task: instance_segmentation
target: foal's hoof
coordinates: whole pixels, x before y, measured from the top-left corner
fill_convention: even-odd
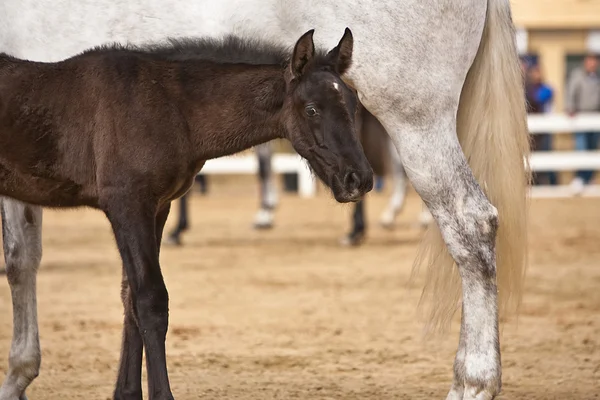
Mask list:
[[[358,246],[364,242],[365,237],[365,233],[363,232],[353,232],[345,236],[340,239],[340,245],[344,246],[345,247],[353,247]]]

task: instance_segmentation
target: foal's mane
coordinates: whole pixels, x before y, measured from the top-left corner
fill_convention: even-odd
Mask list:
[[[279,65],[286,67],[292,54],[292,48],[264,40],[245,38],[234,35],[227,35],[220,39],[184,37],[180,38],[169,38],[164,42],[139,45],[113,43],[95,47],[80,53],[79,57],[94,53],[108,53],[131,52],[153,57],[175,61],[196,60],[202,60],[226,64]],[[332,63],[326,58],[327,52],[316,48],[312,64],[318,66],[326,66]]]

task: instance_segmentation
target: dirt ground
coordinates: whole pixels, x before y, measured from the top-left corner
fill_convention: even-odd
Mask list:
[[[341,248],[337,241],[347,228],[351,207],[339,205],[324,194],[308,200],[282,196],[274,230],[258,232],[250,228],[257,202],[255,180],[234,186],[215,185],[208,197],[194,196],[191,206],[192,227],[182,248],[163,247],[161,258],[170,298],[171,318],[167,351],[172,388],[176,399],[443,399],[450,385],[453,358],[458,339],[456,323],[447,336],[426,341],[422,336],[423,323],[417,311],[421,285],[407,283],[421,231],[415,227],[420,203],[413,193],[394,231],[386,231],[375,223],[389,197],[375,193],[368,198],[369,236],[362,248]],[[503,399],[600,399],[600,200],[584,199],[534,200],[531,209],[531,260],[523,306],[518,324],[512,319],[502,326]],[[44,212],[44,255],[38,282],[39,314],[43,355],[41,374],[28,391],[30,399],[111,399],[119,352],[122,315],[119,297],[120,263],[108,223],[99,211],[81,210]],[[10,293],[6,280],[0,280],[0,368],[5,373],[12,331]],[[177,212],[175,208],[167,225],[172,228]]]

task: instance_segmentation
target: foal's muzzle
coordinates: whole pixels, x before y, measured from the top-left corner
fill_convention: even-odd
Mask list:
[[[373,189],[373,170],[365,171],[348,170],[340,177],[335,177],[334,180],[339,182],[339,184],[332,184],[332,191],[336,200],[341,203],[351,202],[355,202],[359,200],[367,193]]]

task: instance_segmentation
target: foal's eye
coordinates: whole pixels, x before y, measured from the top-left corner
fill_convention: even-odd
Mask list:
[[[306,114],[310,117],[314,117],[316,114],[317,116],[317,111],[315,107],[311,105],[309,105],[305,107],[305,110]]]

